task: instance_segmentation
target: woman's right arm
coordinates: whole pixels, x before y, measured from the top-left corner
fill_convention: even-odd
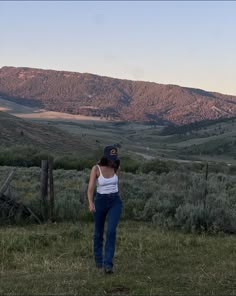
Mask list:
[[[97,167],[95,166],[93,166],[92,170],[91,170],[89,182],[88,187],[87,194],[89,205],[89,209],[91,212],[95,212],[95,206],[93,200],[93,196],[96,183],[97,173]]]

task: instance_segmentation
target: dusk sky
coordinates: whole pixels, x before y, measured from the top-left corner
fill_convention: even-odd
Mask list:
[[[236,95],[236,1],[230,1],[68,1],[0,1],[0,66],[18,66],[91,73],[124,79],[150,81],[167,84],[173,84],[229,94]]]

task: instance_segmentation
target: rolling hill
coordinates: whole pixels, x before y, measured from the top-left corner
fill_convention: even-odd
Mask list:
[[[84,138],[79,134],[76,136],[70,134],[47,123],[37,123],[29,121],[24,120],[11,115],[5,112],[0,112],[0,145],[9,147],[15,145],[28,145],[36,147],[45,151],[49,151],[55,154],[63,154],[78,153],[78,155],[92,155],[96,147],[94,143]]]
[[[84,73],[36,69],[30,68],[2,67],[0,70],[0,98],[26,106],[40,109],[41,108],[51,111],[63,112],[75,114],[104,117],[112,120],[139,121],[155,121],[161,123],[185,124],[208,119],[227,118],[236,116],[236,96],[232,96],[193,88],[182,87],[175,85],[167,85],[141,81],[134,81],[117,79]]]

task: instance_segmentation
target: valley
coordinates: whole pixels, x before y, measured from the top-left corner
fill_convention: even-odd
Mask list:
[[[34,141],[22,139],[24,143],[32,144],[40,142],[42,149],[50,150],[50,144],[45,144],[49,141],[54,141],[57,153],[73,153],[78,150],[84,157],[91,156],[96,150],[110,143],[117,144],[123,154],[127,154],[133,158],[142,158],[147,159],[158,158],[166,160],[171,159],[181,161],[187,160],[194,161],[213,161],[228,162],[234,164],[236,163],[236,150],[235,146],[236,136],[236,119],[216,121],[216,123],[207,123],[199,128],[194,129],[192,125],[183,126],[184,132],[178,131],[173,134],[165,134],[164,132],[167,127],[158,125],[154,122],[145,122],[135,121],[131,122],[104,120],[97,118],[50,111],[44,111],[36,108],[26,107],[16,103],[10,102],[1,98],[0,101],[0,108],[10,113],[13,117],[5,118],[5,130],[8,126],[12,130],[12,123],[15,122],[15,128],[19,134],[20,128],[27,136],[30,127],[36,127],[35,132],[41,140],[37,141],[37,136],[31,137]],[[0,140],[2,145],[5,141],[8,145],[11,141],[6,136]],[[5,116],[8,114],[2,112],[0,118]],[[11,124],[7,125],[7,121],[11,118]],[[14,137],[9,132],[9,137]],[[25,124],[25,129],[21,126]],[[13,139],[17,139],[16,134]],[[15,141],[20,144],[20,140]],[[63,144],[58,146],[58,142]],[[46,132],[47,136],[42,135]]]

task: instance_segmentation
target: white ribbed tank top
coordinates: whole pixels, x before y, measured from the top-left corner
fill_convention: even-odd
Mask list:
[[[114,193],[118,192],[118,177],[115,173],[111,178],[104,178],[104,176],[102,174],[101,169],[99,165],[97,165],[98,168],[100,173],[99,177],[97,179],[97,192],[101,194],[107,194]]]

